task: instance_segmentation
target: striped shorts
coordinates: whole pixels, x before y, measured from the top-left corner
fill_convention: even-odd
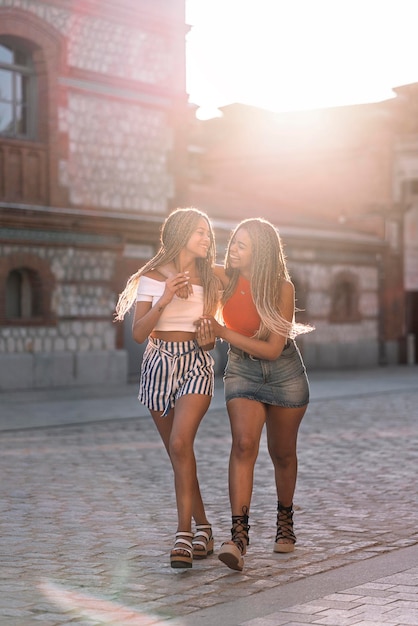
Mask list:
[[[167,342],[159,339],[149,338],[147,347],[144,353],[141,369],[138,400],[150,410],[162,412],[163,418],[173,408],[177,399],[186,394],[194,394],[213,395],[214,383],[214,359],[208,352],[201,349],[195,341],[175,342]]]

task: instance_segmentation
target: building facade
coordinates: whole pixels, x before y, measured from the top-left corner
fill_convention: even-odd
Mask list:
[[[119,2],[87,0],[0,0],[0,389],[29,388],[126,381],[128,364],[122,325],[113,323],[114,303],[130,272],[135,271],[158,245],[160,226],[169,209],[181,203],[181,168],[184,151],[182,131],[187,105],[185,82],[185,17],[184,0],[123,0]]]
[[[406,156],[411,147],[411,128],[407,113],[411,108],[395,99],[388,102],[314,111],[277,114],[242,105],[232,105],[222,108],[222,117],[196,122],[190,145],[190,202],[203,207],[217,222],[221,241],[223,237],[222,216],[228,215],[234,224],[247,217],[259,216],[269,219],[278,227],[284,242],[290,270],[295,284],[299,319],[310,322],[317,330],[299,339],[308,368],[364,367],[390,363],[414,362],[417,331],[416,251],[418,244],[411,194],[404,191],[416,175],[416,148]],[[409,281],[405,284],[404,267]]]
[[[361,367],[387,363],[416,362],[418,327],[418,86],[399,87],[395,99],[383,103],[280,115],[236,104],[223,109],[221,118],[199,122],[187,101],[185,73],[185,0],[101,0],[0,0],[0,390],[125,382],[138,376],[142,349],[132,341],[130,315],[124,323],[113,323],[114,306],[128,276],[150,258],[158,247],[161,224],[172,208],[195,205],[208,213],[215,228],[220,262],[236,222],[257,215],[271,220],[280,230],[296,291],[299,320],[312,323],[316,329],[298,340],[309,368]],[[217,345],[218,374],[225,359],[225,345]]]

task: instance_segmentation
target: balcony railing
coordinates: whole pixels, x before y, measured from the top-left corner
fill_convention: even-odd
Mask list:
[[[47,151],[44,145],[39,143],[26,141],[6,139],[0,136],[0,201],[35,204],[47,204]]]

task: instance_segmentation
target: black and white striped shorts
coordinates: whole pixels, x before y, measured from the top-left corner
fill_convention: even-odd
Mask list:
[[[162,416],[166,416],[169,410],[174,407],[176,400],[185,394],[194,394],[213,395],[214,383],[214,359],[210,353],[201,349],[195,341],[177,342],[167,342],[159,339],[149,338],[148,344],[144,353],[141,370],[138,399],[143,404],[151,411],[162,411]]]

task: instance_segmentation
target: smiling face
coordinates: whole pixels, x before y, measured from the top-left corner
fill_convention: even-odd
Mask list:
[[[228,254],[228,262],[231,268],[240,270],[238,271],[248,279],[250,276],[252,261],[252,245],[250,237],[247,230],[244,228],[239,228],[233,237],[229,245]]]
[[[186,250],[194,256],[198,258],[206,258],[211,244],[211,232],[207,221],[202,217],[198,221],[195,229],[189,239],[185,247]]]

